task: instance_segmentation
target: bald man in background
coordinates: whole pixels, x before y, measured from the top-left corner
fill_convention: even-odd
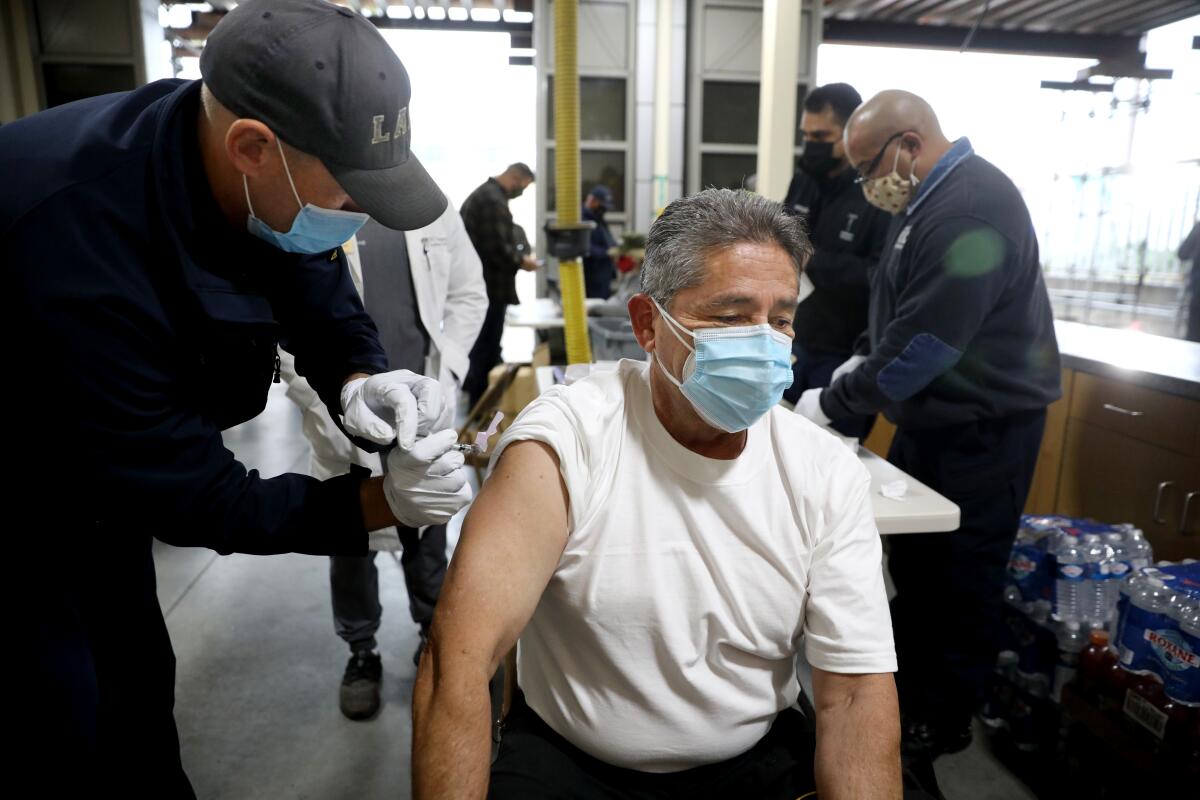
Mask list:
[[[848,119],[843,140],[868,202],[894,215],[871,285],[867,359],[828,388],[805,391],[796,410],[820,423],[882,411],[897,427],[888,460],[959,505],[962,525],[956,532],[906,535],[890,538],[889,568],[897,591],[891,608],[899,662],[898,680],[907,756],[926,761],[970,744],[970,721],[1000,642],[1002,583],[1008,555],[1029,489],[1043,431],[1046,407],[1060,396],[1060,363],[1049,299],[1041,273],[1037,242],[1028,211],[1016,187],[1001,171],[975,153],[966,137],[953,142],[944,137],[933,109],[920,97],[903,91],[884,91],[864,104]]]

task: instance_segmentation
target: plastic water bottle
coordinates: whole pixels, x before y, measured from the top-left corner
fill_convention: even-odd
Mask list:
[[[1132,568],[1129,559],[1128,547],[1123,536],[1117,532],[1104,536],[1104,542],[1109,547],[1111,555],[1105,582],[1105,622],[1109,621],[1114,617],[1120,591],[1121,584],[1130,573]]]
[[[1127,556],[1132,569],[1136,570],[1148,567],[1152,561],[1153,555],[1151,545],[1145,538],[1142,530],[1134,528],[1128,532],[1126,539]]]
[[[1055,612],[1061,620],[1083,620],[1082,593],[1087,567],[1085,553],[1076,537],[1063,532],[1060,536],[1055,552],[1057,563],[1057,573],[1055,587]]]
[[[1061,703],[1062,686],[1074,680],[1078,672],[1080,655],[1087,645],[1087,639],[1078,620],[1071,619],[1062,623],[1057,635],[1058,645],[1058,657],[1055,669],[1052,696],[1056,703]]]
[[[1164,682],[1166,695],[1177,703],[1200,707],[1200,603],[1188,596],[1179,595],[1168,612],[1177,629],[1166,633],[1167,642],[1160,645],[1170,662]]]
[[[1146,631],[1160,628],[1170,620],[1167,616],[1174,594],[1159,577],[1152,575],[1146,577],[1130,597],[1129,603],[1119,642],[1119,659],[1121,666],[1130,671],[1139,672],[1145,671],[1157,673],[1154,656],[1146,640]]]
[[[1086,563],[1084,580],[1082,585],[1080,610],[1082,621],[1102,627],[1106,618],[1107,570],[1108,549],[1098,534],[1088,534],[1083,537],[1082,546]]]

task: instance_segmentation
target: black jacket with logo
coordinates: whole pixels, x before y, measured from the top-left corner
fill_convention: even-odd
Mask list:
[[[796,342],[809,353],[851,355],[856,338],[867,329],[869,290],[868,274],[877,265],[891,216],[867,202],[859,186],[854,183],[852,170],[845,171],[826,180],[818,180],[801,171],[791,181],[785,201],[788,210],[806,220],[815,251],[806,271],[816,290],[798,308],[795,322]]]
[[[906,210],[893,217],[882,261],[872,277],[868,359],[854,371],[839,378],[820,398],[823,411],[833,419],[881,411],[901,429],[929,429],[1043,409],[1060,397],[1060,362],[1051,307],[1040,264],[1037,238],[1026,206],[1016,186],[1000,170],[973,152],[967,139],[960,139],[926,178]]]

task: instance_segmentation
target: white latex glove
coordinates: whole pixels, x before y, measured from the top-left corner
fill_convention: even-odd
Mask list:
[[[867,360],[867,356],[857,355],[853,355],[840,365],[833,371],[830,383],[831,386],[837,379],[843,375],[851,373]]]
[[[427,434],[442,412],[441,388],[436,381],[406,370],[397,370],[351,381],[343,386],[341,393],[344,426],[347,432],[381,445],[396,443],[402,450],[412,449],[418,435]]]
[[[387,472],[384,479],[384,492],[390,509],[400,523],[410,527],[444,524],[473,498],[464,468],[464,454],[453,447],[458,439],[457,431],[449,429],[431,435],[416,442],[410,450],[393,449],[387,456]]]
[[[828,426],[832,420],[822,411],[819,400],[823,389],[815,388],[804,391],[794,407],[795,412],[822,426]]]

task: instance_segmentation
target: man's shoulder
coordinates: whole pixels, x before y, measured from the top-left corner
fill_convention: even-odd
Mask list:
[[[865,475],[865,468],[857,457],[855,448],[848,446],[841,436],[778,404],[771,411],[772,434],[779,449],[788,460],[817,466],[821,472],[829,474],[834,473],[857,477]]]
[[[81,187],[92,195],[109,198],[114,206],[136,205],[143,199],[135,192],[133,198],[113,175],[118,171],[142,173],[146,170],[158,125],[158,111],[163,100],[185,83],[173,80],[153,83],[133,91],[90,98],[50,109],[0,127],[0,171],[7,177],[0,192],[0,235],[31,210],[57,195]]]
[[[928,199],[927,208],[918,209],[919,221],[927,228],[939,228],[956,219],[966,228],[977,227],[981,224],[989,226],[1010,239],[1019,240],[1032,233],[1031,219],[1023,197],[1013,181],[1000,169],[976,153],[961,162]]]
[[[553,403],[570,412],[571,417],[581,424],[598,421],[610,417],[613,410],[623,407],[632,381],[644,381],[645,363],[623,359],[615,368],[595,369],[586,377],[569,384],[560,384],[547,389],[534,403]]]

